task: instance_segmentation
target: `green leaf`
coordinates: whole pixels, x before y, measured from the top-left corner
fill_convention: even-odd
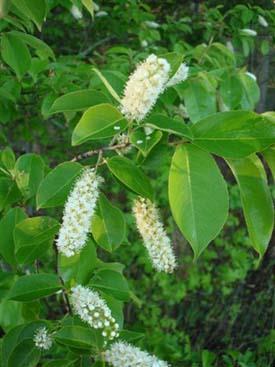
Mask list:
[[[138,341],[144,338],[144,334],[143,333],[127,330],[121,330],[120,334],[120,338],[125,341],[130,343]]]
[[[46,5],[45,0],[13,0],[13,5],[28,18],[34,22],[38,29],[39,30],[41,31],[41,29],[44,19],[46,15]]]
[[[238,183],[240,191],[243,209],[246,222],[249,234],[253,246],[262,258],[267,248],[272,234],[274,223],[274,211],[271,193],[270,193],[267,182],[264,168],[259,158],[255,155],[250,156],[240,160],[229,160],[228,163]]]
[[[26,264],[30,263],[44,254],[52,244],[53,240],[59,228],[59,223],[55,219],[48,217],[34,217],[32,218],[28,218],[22,221],[16,225],[14,230],[15,254],[18,263],[22,264]]]
[[[114,176],[120,181],[127,187],[136,193],[144,197],[146,197],[152,200],[153,196],[153,190],[150,182],[141,169],[136,166],[132,161],[124,157],[119,156],[115,156],[107,160],[108,167]]]
[[[119,132],[123,131],[127,126],[128,122],[123,116],[116,108],[109,104],[101,104],[89,108],[83,115],[75,128],[73,132],[72,139],[72,145],[74,146],[79,145],[87,141],[91,140],[108,138],[113,136]]]
[[[224,104],[225,104],[228,110],[236,109],[240,104],[242,96],[242,84],[238,76],[238,75],[235,74],[235,70],[231,72],[226,71],[222,76],[220,84],[220,93]]]
[[[274,146],[269,147],[269,148],[262,152],[263,156],[269,167],[271,171],[273,178],[274,182],[275,180],[275,146]]]
[[[29,69],[31,65],[31,57],[28,49],[24,42],[19,38],[13,35],[9,34],[3,34],[1,41],[1,54],[3,59],[14,71],[20,80]]]
[[[21,302],[26,302],[35,300],[44,297],[48,296],[55,293],[62,288],[58,276],[54,274],[46,274],[38,273],[40,274],[35,274],[20,276],[14,284],[10,291],[9,298],[10,299]]]
[[[195,123],[201,119],[216,112],[216,89],[208,75],[205,73],[201,73],[195,78],[189,78],[181,85],[174,86],[177,91],[178,91],[179,95],[183,97],[186,109],[189,116],[192,122]]]
[[[112,86],[105,77],[98,69],[94,68],[93,69],[93,70],[100,79],[106,88],[115,100],[119,103],[121,103],[121,100],[119,96],[113,88]]]
[[[10,147],[6,147],[1,153],[1,160],[4,166],[7,170],[11,170],[14,168],[15,162],[15,155],[13,151]]]
[[[187,139],[192,140],[192,133],[188,125],[187,125],[182,121],[180,121],[176,119],[174,119],[162,114],[151,114],[147,120],[146,118],[145,125],[147,126],[159,129],[163,131],[187,138]]]
[[[275,124],[264,117],[253,112],[245,111],[232,111],[228,112],[223,112],[215,114],[197,122],[192,128],[193,136],[194,136],[193,143],[199,147],[207,150],[213,153],[224,157],[235,158],[242,158],[254,152],[263,150],[270,145],[275,142]]]
[[[85,284],[88,282],[97,266],[98,261],[96,252],[95,243],[90,239],[80,253],[70,257],[67,257],[63,255],[59,255],[58,262],[60,273],[65,283],[70,284],[71,281],[75,281],[80,284]]]
[[[74,162],[65,162],[55,167],[43,180],[42,180],[38,189],[36,200],[38,209],[43,208],[47,208],[60,206],[64,205],[68,195],[70,192],[76,179],[79,175],[82,169],[81,164]]]
[[[38,155],[30,153],[31,154],[25,154],[19,157],[15,165],[15,176],[18,187],[24,196],[24,197],[28,199],[35,195],[37,191],[39,185],[44,176],[44,170],[45,166],[42,158]]]
[[[158,143],[161,139],[163,135],[161,131],[155,131],[150,134],[151,135],[146,135],[144,128],[139,128],[133,132],[130,136],[130,141],[134,146],[140,150],[144,157],[146,157],[150,152]]]
[[[10,356],[9,361],[7,366],[10,367],[18,366],[23,367],[36,367],[40,359],[40,352],[38,348],[35,348],[35,346],[32,338],[25,340],[18,344],[16,346],[13,352]]]
[[[94,89],[83,89],[85,90],[80,90],[68,93],[64,95],[57,98],[54,102],[50,110],[50,113],[56,113],[72,111],[81,111],[85,110],[90,107],[96,105],[109,102],[109,100],[103,93],[98,91]]]
[[[20,208],[11,208],[7,213],[0,221],[0,254],[4,257],[5,261],[11,265],[15,266],[16,264],[15,253],[14,255],[15,250],[15,246],[13,237],[13,233],[15,226],[27,217],[24,211]]]
[[[92,222],[91,230],[94,238],[98,245],[110,252],[111,252],[118,248],[122,242],[125,238],[126,225],[125,220],[123,214],[121,210],[111,204],[105,196],[106,195],[101,194],[98,201],[98,205],[97,210],[93,217]]]
[[[239,77],[241,81],[243,89],[243,94],[241,102],[241,108],[247,110],[253,110],[258,102],[260,97],[260,90],[258,85],[256,81],[250,76],[245,73],[241,72],[240,71],[239,76]]]
[[[130,297],[130,293],[128,283],[124,276],[119,272],[111,270],[106,269],[102,269],[97,271],[93,278],[91,280],[89,284],[94,288],[108,294],[117,299],[123,301],[127,301]]]
[[[0,178],[0,211],[6,208],[10,205],[14,203],[21,198],[21,195],[15,182],[12,180],[8,178],[2,177],[4,178]]]
[[[67,326],[63,327],[58,331],[54,335],[55,340],[61,344],[70,347],[87,350],[95,349],[103,346],[104,341],[101,335],[99,330],[94,329],[82,326],[75,325],[73,326]]]
[[[13,35],[20,39],[28,45],[36,50],[37,55],[41,58],[52,58],[54,61],[55,57],[55,56],[51,48],[44,42],[40,39],[29,34],[22,32],[16,31],[12,31],[8,33],[12,35]]]
[[[93,19],[94,17],[94,7],[93,0],[81,0],[82,4],[83,4],[90,14]]]
[[[172,160],[169,177],[169,200],[173,216],[178,226],[183,234],[190,243],[194,252],[195,259],[197,258],[207,246],[211,240],[215,238],[221,230],[226,220],[228,213],[228,194],[226,184],[213,158],[206,152],[190,144],[186,144],[181,146],[178,146]]]

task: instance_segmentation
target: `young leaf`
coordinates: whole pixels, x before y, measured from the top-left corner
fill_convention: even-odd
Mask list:
[[[24,42],[19,38],[13,35],[9,34],[3,34],[1,41],[1,54],[3,59],[14,71],[20,80],[29,69],[31,65],[31,57],[28,49]]]
[[[14,266],[16,265],[16,261],[14,251],[15,253],[15,248],[13,236],[13,232],[16,225],[26,218],[27,216],[24,211],[20,208],[11,208],[7,213],[0,221],[0,253],[4,258],[6,262]]]
[[[91,140],[108,138],[113,136],[119,132],[117,131],[122,131],[126,128],[128,123],[121,113],[116,108],[109,104],[105,103],[106,104],[101,104],[91,107],[85,112],[73,131],[72,140],[72,145],[74,146],[79,145],[87,141]]]
[[[64,162],[57,166],[51,171],[48,174],[41,182],[37,193],[36,200],[38,209],[43,208],[47,208],[60,206],[64,204],[68,195],[71,190],[74,183],[77,177],[80,173],[82,169],[81,164],[74,162]]]
[[[23,302],[33,301],[33,300],[48,296],[55,293],[62,288],[58,276],[54,274],[44,274],[41,273],[37,274],[25,275],[18,278],[11,289],[9,294],[9,298],[16,301]]]
[[[195,259],[197,258],[207,246],[218,234],[222,228],[226,220],[228,213],[228,194],[226,184],[213,158],[206,152],[190,144],[178,146],[172,160],[169,177],[169,200],[173,216],[182,233],[190,243],[194,252]]]
[[[182,120],[182,122],[176,119],[173,119],[163,114],[151,114],[145,122],[146,126],[159,129],[163,131],[187,138],[188,140],[192,140],[192,134],[191,130],[188,125],[186,125]]]
[[[199,147],[209,151],[210,152],[228,158],[242,158],[254,152],[263,150],[270,145],[275,142],[275,123],[273,123],[263,116],[249,111],[231,111],[229,112],[223,112],[215,114],[197,122],[192,128],[193,136],[194,136],[193,143]]]
[[[146,197],[152,200],[153,196],[153,190],[150,182],[141,169],[136,166],[132,161],[124,157],[116,156],[108,159],[107,163],[108,167],[114,176],[120,181],[127,187],[141,196]]]
[[[57,98],[54,102],[50,110],[50,113],[55,113],[73,111],[82,111],[87,109],[92,106],[104,103],[107,103],[111,101],[102,93],[94,89],[83,89],[85,90],[80,90],[68,93]]]
[[[244,214],[249,234],[253,246],[262,258],[266,250],[272,234],[274,223],[274,208],[271,194],[268,187],[265,171],[260,159],[255,154],[240,160],[228,160],[228,163],[238,183],[240,191]]]
[[[45,0],[13,0],[13,5],[28,18],[34,22],[38,29],[39,30],[41,31],[41,29],[44,19],[46,15],[46,4]]]
[[[6,169],[8,170],[12,170],[14,168],[15,162],[15,155],[13,151],[10,147],[6,147],[1,153],[1,161]]]
[[[98,202],[98,206],[97,211],[94,216],[92,222],[91,230],[94,238],[98,245],[110,252],[114,251],[114,250],[120,246],[125,237],[126,225],[125,220],[123,214],[121,210],[111,204],[105,196],[106,195],[101,194]]]
[[[22,264],[26,264],[30,263],[36,259],[44,254],[52,244],[54,238],[59,228],[59,223],[55,219],[48,217],[35,217],[31,218],[27,218],[16,225],[14,230],[15,254],[18,263]]]

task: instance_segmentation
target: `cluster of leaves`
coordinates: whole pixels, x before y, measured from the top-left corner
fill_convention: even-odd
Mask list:
[[[247,249],[254,248],[261,258],[266,251],[273,228],[273,205],[262,158],[275,176],[275,119],[273,113],[256,114],[252,112],[259,98],[259,89],[255,80],[239,65],[235,55],[221,43],[213,41],[193,47],[183,44],[168,53],[166,47],[175,40],[171,25],[158,30],[138,27],[141,18],[144,22],[155,20],[147,6],[140,7],[134,2],[124,17],[132,11],[135,16],[135,33],[142,42],[146,33],[154,42],[163,39],[162,30],[172,37],[165,46],[156,47],[156,52],[167,59],[172,67],[171,77],[184,59],[190,66],[190,76],[186,81],[166,91],[159,99],[151,114],[140,124],[126,120],[119,110],[119,103],[125,82],[134,65],[151,51],[150,47],[138,52],[126,47],[109,47],[99,71],[77,57],[56,57],[48,44],[31,34],[35,26],[40,30],[47,12],[57,6],[71,7],[72,3],[67,1],[47,2],[43,0],[13,0],[4,2],[1,11],[1,47],[0,108],[1,138],[4,143],[17,142],[1,151],[0,168],[0,252],[2,257],[0,323],[5,335],[2,341],[2,366],[15,366],[21,363],[23,354],[25,366],[35,366],[40,362],[44,366],[100,365],[100,354],[105,346],[103,339],[99,334],[70,313],[68,293],[75,283],[92,286],[105,299],[121,329],[121,337],[131,342],[139,341],[143,334],[124,329],[123,303],[132,301],[137,307],[143,305],[142,293],[136,290],[134,281],[129,285],[123,271],[129,260],[127,244],[132,243],[133,219],[123,211],[129,211],[133,197],[138,194],[153,201],[158,198],[154,190],[164,191],[168,184],[169,197],[161,203],[166,207],[168,200],[175,221],[197,258],[222,229],[228,217],[229,198],[226,183],[220,171],[226,161],[237,181],[249,235]],[[90,239],[80,254],[67,258],[57,254],[54,241],[60,227],[61,211],[75,180],[84,166],[77,161],[88,158],[84,165],[97,165],[100,173],[105,179],[96,214],[91,224]],[[55,344],[52,350],[43,356],[33,343],[34,332],[44,324],[53,332]],[[113,141],[117,133],[115,127],[127,134],[132,149],[127,157],[117,153]],[[173,303],[179,302],[189,288],[195,289],[196,271],[185,286],[173,283]],[[176,339],[164,356],[181,362],[183,357]],[[147,318],[154,316],[156,324],[163,310],[155,309],[153,314],[149,307],[139,320],[145,327]],[[170,166],[163,169],[164,181],[161,188],[156,184],[159,168],[165,156]],[[168,278],[157,274],[155,280],[169,299]],[[122,14],[121,2],[110,16],[104,17],[106,24]],[[152,338],[152,348],[162,354],[157,332]],[[221,268],[224,273],[223,292],[228,293],[230,274]],[[224,240],[208,253],[212,261],[220,247],[228,246]],[[92,1],[74,2],[79,7],[83,4],[93,17]],[[202,359],[205,366],[213,361],[211,355],[204,351]],[[161,330],[173,326],[175,320],[166,318]],[[243,15],[242,27],[253,20],[254,12],[253,16]],[[145,278],[141,290],[153,283],[151,276]],[[186,263],[190,263],[191,258],[178,250]],[[245,273],[231,275],[233,280],[243,278]],[[231,31],[241,26],[232,20]],[[151,128],[150,140],[146,139],[146,128]],[[210,287],[207,277],[202,280],[206,289]],[[179,340],[187,342],[187,336],[182,333]],[[271,23],[272,12],[264,13]],[[125,195],[129,199],[126,204],[121,204]],[[241,267],[249,268],[243,259]],[[216,21],[211,12],[206,15]],[[231,19],[240,11],[238,7]],[[68,147],[71,135],[72,148]],[[138,259],[131,269],[140,263]],[[220,157],[217,164],[214,156]]]

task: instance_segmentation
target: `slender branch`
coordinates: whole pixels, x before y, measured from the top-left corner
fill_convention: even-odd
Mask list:
[[[98,149],[93,150],[83,153],[80,154],[74,157],[71,161],[73,162],[88,158],[92,157],[92,156],[101,154],[101,156],[104,151],[110,151],[123,149],[130,145],[125,143],[126,144],[119,144],[110,146],[102,147]]]

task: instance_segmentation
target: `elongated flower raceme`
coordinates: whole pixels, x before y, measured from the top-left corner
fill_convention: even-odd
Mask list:
[[[111,311],[103,299],[99,295],[96,291],[92,290],[89,288],[78,285],[72,289],[71,299],[74,312],[85,322],[86,322],[93,328],[102,330],[102,335],[106,338],[111,340],[119,335],[118,331],[119,327],[115,320],[112,316]]]
[[[124,96],[121,101],[121,112],[129,119],[139,121],[143,120],[156,102],[159,96],[164,90],[169,77],[170,65],[164,58],[159,58],[152,53],[145,61],[138,65],[136,69],[129,78],[124,91]]]
[[[124,342],[116,342],[111,345],[110,349],[106,351],[104,355],[105,361],[114,367],[169,367],[168,363],[164,361],[158,359],[154,356],[152,356],[136,347]]]
[[[168,82],[166,86],[166,87],[170,87],[175,85],[181,82],[182,82],[188,78],[189,68],[185,63],[182,63],[176,72],[173,76]]]
[[[143,198],[139,197],[134,204],[133,211],[135,216],[137,227],[143,239],[145,246],[147,249],[153,265],[157,271],[163,271],[169,273],[173,272],[176,266],[176,261],[171,244],[171,242],[166,233],[164,229],[163,225],[160,221],[158,211],[154,204],[148,199]]]
[[[68,257],[72,256],[80,251],[84,246],[88,237],[92,217],[94,213],[99,193],[99,186],[102,181],[101,177],[97,176],[94,169],[84,169],[83,173],[77,181],[67,200],[64,211],[62,225],[59,232],[59,236],[57,240],[57,245],[58,251]]]
[[[43,350],[47,350],[51,348],[52,344],[52,338],[49,333],[49,332],[46,327],[40,327],[36,332],[33,339],[36,347],[39,349]]]

